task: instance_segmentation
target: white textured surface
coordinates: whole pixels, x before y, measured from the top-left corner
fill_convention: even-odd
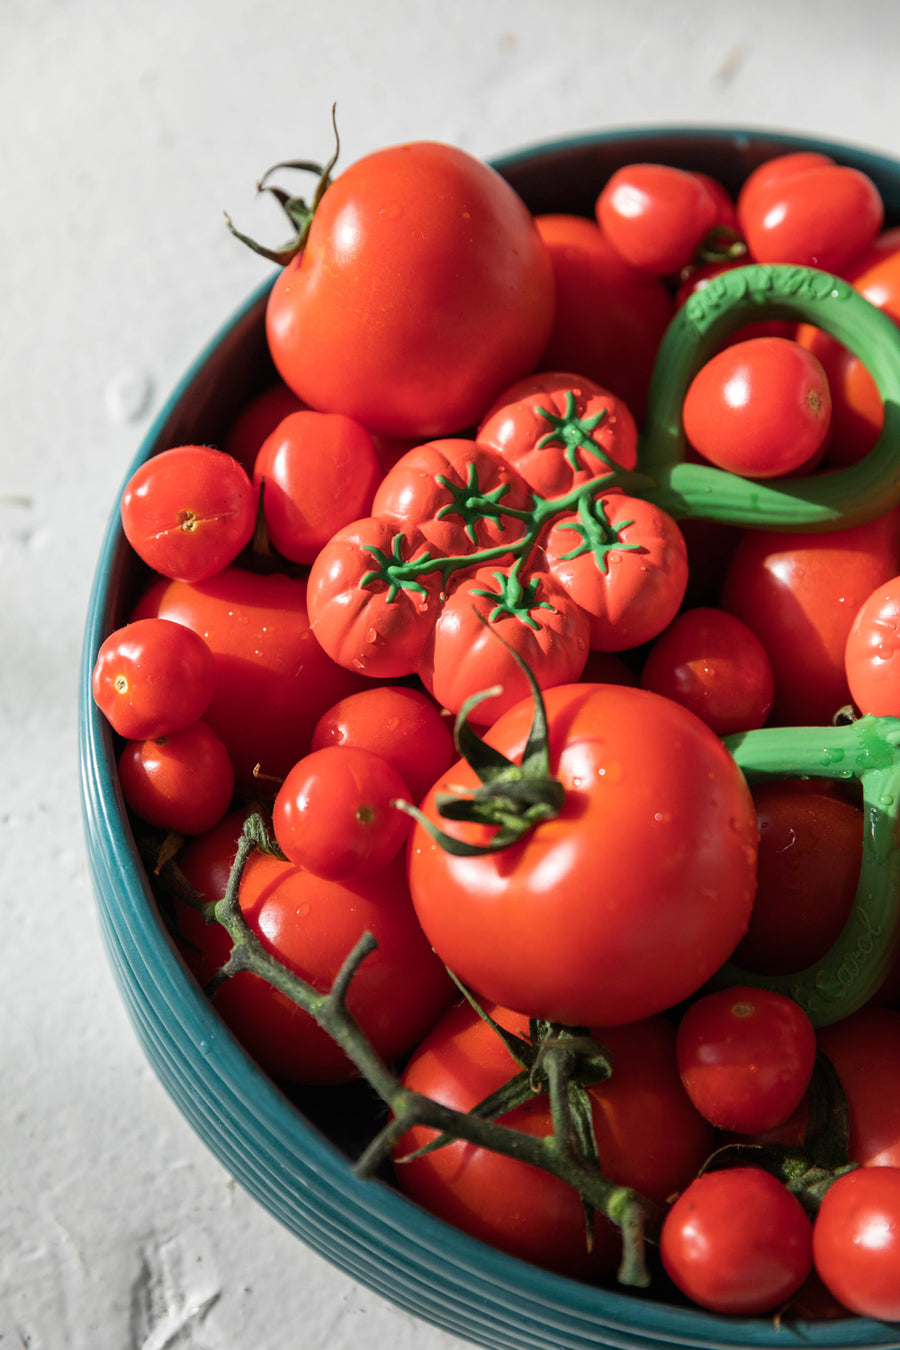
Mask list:
[[[319,5],[304,0],[0,0],[0,429],[0,825],[0,1056],[0,1346],[44,1350],[335,1350],[359,1346],[450,1350],[463,1344],[397,1310],[324,1264],[237,1189],[185,1124],[145,1065],[104,963],[86,874],[77,797],[74,708],[83,615],[101,531],[146,425],[186,365],[263,276],[264,265],[226,234],[222,208],[260,234],[267,224],[252,189],[261,170],[283,157],[328,155],[331,102],[338,102],[345,165],[366,151],[404,139],[443,138],[488,157],[530,142],[606,126],[690,121],[809,130],[900,154],[900,88],[896,76],[900,6],[885,0],[757,0],[753,6],[659,0],[333,0]]]

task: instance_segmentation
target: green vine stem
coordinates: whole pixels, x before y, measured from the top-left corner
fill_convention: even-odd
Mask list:
[[[897,833],[900,801],[900,718],[864,716],[846,725],[830,727],[789,727],[765,728],[726,738],[725,743],[750,783],[789,777],[856,780],[862,788],[864,823],[862,862],[853,907],[840,936],[822,960],[805,969],[785,976],[762,976],[728,963],[717,975],[715,985],[746,984],[772,988],[793,998],[819,1026],[842,1019],[866,1003],[884,982],[900,946],[900,840]]]

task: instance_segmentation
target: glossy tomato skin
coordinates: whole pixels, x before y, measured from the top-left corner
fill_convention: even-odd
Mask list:
[[[417,825],[409,844],[409,874],[413,900],[427,936],[446,964],[476,993],[549,1020],[578,1025],[621,1025],[667,1008],[696,991],[726,959],[746,927],[756,884],[756,817],[747,785],[720,740],[697,718],[669,700],[626,686],[580,684],[550,689],[544,696],[550,727],[550,771],[565,787],[560,815],[537,825],[524,839],[494,855],[451,857]],[[492,725],[485,739],[515,761],[522,753],[534,712],[530,698]],[[477,781],[466,764],[456,764],[441,785],[472,789]],[[471,840],[486,840],[488,829],[443,821],[446,830]],[[422,810],[436,820],[433,794],[428,795]]]
[[[704,238],[717,222],[719,214],[718,202],[702,178],[686,170],[662,164],[637,163],[622,167],[614,173],[597,198],[595,212],[600,227],[621,256],[632,265],[656,276],[673,276],[690,263]]]
[[[235,566],[196,586],[174,581],[158,581],[147,590],[135,610],[135,617],[158,616],[187,626],[203,637],[215,656],[217,671],[216,691],[204,717],[225,743],[233,761],[238,791],[252,798],[266,792],[271,780],[280,780],[307,749],[317,717],[337,698],[363,687],[363,678],[344,670],[328,657],[313,637],[308,616],[306,581],[283,574],[255,574]],[[266,778],[258,779],[253,772],[257,764]]]
[[[900,512],[891,511],[867,524],[813,535],[787,531],[747,531],[737,545],[724,581],[721,605],[749,625],[763,644],[772,665],[775,684],[774,722],[801,725],[827,723],[851,699],[844,666],[845,643],[856,612],[874,589],[900,572]]]
[[[117,629],[101,644],[92,673],[92,692],[95,701],[115,731],[126,738],[139,740],[156,738],[184,728],[200,718],[207,709],[215,688],[216,670],[214,657],[202,638],[183,626],[160,619],[145,619]]]
[[[637,464],[637,429],[633,415],[623,401],[608,390],[581,375],[562,371],[549,371],[527,377],[504,391],[484,416],[477,433],[479,443],[491,446],[515,467],[534,492],[547,499],[561,496],[580,484],[608,474],[611,464],[632,470]],[[575,422],[583,423],[585,430],[580,434]]]
[[[806,1013],[790,999],[774,991],[734,986],[698,997],[685,1010],[678,1027],[676,1049],[680,1075],[693,1104],[704,1117],[720,1129],[746,1134],[755,1134],[771,1130],[787,1121],[803,1100],[808,1088],[816,1055],[816,1035]]]
[[[414,803],[418,804],[425,793],[449,767],[455,758],[451,723],[431,697],[421,690],[405,686],[380,685],[357,692],[336,703],[321,716],[313,731],[311,749],[316,750],[332,746],[358,746],[379,755],[393,764],[407,784]]]
[[[890,1323],[900,1320],[900,1167],[873,1169],[861,1168],[838,1177],[827,1190],[816,1218],[813,1233],[813,1250],[816,1269],[828,1289],[848,1310],[862,1316]]]
[[[609,652],[625,651],[656,638],[675,617],[684,598],[688,580],[687,546],[677,522],[666,512],[650,502],[615,491],[596,494],[594,501],[594,525],[588,528],[578,514],[570,513],[555,519],[544,539],[544,550],[548,571],[588,616],[590,645],[593,650]]]
[[[368,513],[381,476],[381,465],[369,432],[353,418],[301,409],[282,420],[264,442],[256,458],[253,473],[255,486],[262,491],[262,504],[268,540],[283,558],[308,565],[337,529]]]
[[[771,1174],[757,1167],[735,1167],[703,1173],[678,1197],[664,1221],[661,1240],[662,1263],[675,1284],[699,1306],[720,1314],[751,1316],[774,1312],[799,1290],[812,1270],[812,1226],[799,1201]]]
[[[452,1000],[455,987],[424,941],[410,906],[401,859],[377,873],[351,883],[330,882],[285,861],[257,852],[249,860],[241,883],[240,902],[245,918],[266,948],[320,991],[329,989],[342,963],[366,930],[378,940],[378,950],[367,957],[352,981],[347,1005],[379,1053],[390,1060],[410,1052]],[[257,975],[243,970],[220,986],[215,996],[215,1008],[263,1070],[279,1081],[300,1084],[346,1083],[357,1071],[334,1040],[303,1010]],[[233,859],[240,827],[230,817],[212,842],[202,839],[186,849],[179,860],[187,880],[209,900],[222,898],[217,891],[228,860]],[[181,904],[178,917],[189,963],[198,980],[205,985],[227,959],[231,944],[225,930]]]
[[[521,1162],[460,1141],[406,1163],[398,1160],[433,1138],[433,1131],[416,1126],[400,1139],[395,1149],[395,1174],[401,1189],[432,1212],[482,1240],[522,1258],[571,1276],[598,1279],[614,1274],[621,1242],[615,1227],[602,1216],[595,1221],[593,1251],[587,1251],[583,1209],[575,1191],[551,1175]],[[663,1018],[652,1018],[629,1026],[598,1029],[594,1034],[613,1059],[613,1077],[589,1089],[594,1130],[604,1175],[617,1184],[628,1185],[660,1204],[689,1181],[712,1148],[713,1131],[692,1108],[680,1084],[674,1062],[674,1031]],[[520,1068],[499,1037],[467,1004],[458,1003],[445,1014],[416,1051],[404,1073],[404,1085],[456,1109],[468,1110],[511,1078]],[[549,1135],[552,1125],[548,1101],[543,1094],[502,1117],[503,1124],[535,1136]],[[487,1013],[506,1029],[527,1037],[528,1019],[496,1005],[488,1005]]]
[[[874,591],[861,606],[853,621],[845,650],[845,664],[849,688],[854,702],[861,713],[897,717],[900,713],[900,660],[896,659],[900,642],[900,577],[896,577]]]
[[[263,443],[284,418],[295,412],[302,410],[305,406],[299,398],[279,380],[268,386],[250,399],[240,410],[226,433],[222,446],[223,450],[237,460],[251,476],[258,453]]]
[[[576,371],[615,393],[627,406],[640,425],[643,421],[649,384],[657,349],[674,311],[671,295],[663,280],[626,264],[593,220],[568,214],[549,214],[536,217],[536,225],[548,251],[554,275],[556,298],[553,326],[538,368],[544,371]]]
[[[719,736],[761,728],[770,713],[774,698],[774,683],[770,660],[755,634],[743,621],[716,607],[700,606],[683,610],[655,640],[641,671],[641,686],[679,702],[706,722]]]
[[[161,452],[142,463],[126,484],[121,501],[122,530],[135,552],[149,567],[167,577],[190,582],[204,581],[233,562],[252,539],[256,517],[256,493],[248,474],[238,462],[225,453],[207,446],[183,445]]]
[[[533,368],[547,340],[553,314],[553,277],[549,259],[524,202],[495,170],[455,147],[420,141],[378,151],[349,166],[328,186],[317,209],[304,249],[277,276],[267,307],[266,328],[271,354],[282,378],[311,408],[353,416],[375,433],[428,440],[473,426],[499,390]]]
[[[127,742],[119,757],[118,770],[123,797],[132,811],[147,823],[160,829],[186,835],[201,834],[213,828],[229,809],[234,793],[234,773],[227,749],[218,735],[205,721],[199,720],[187,727],[157,739]]]
[[[852,908],[859,877],[863,840],[863,817],[859,807],[812,783],[799,784],[787,781],[755,785],[753,793],[759,827],[757,890],[747,931],[732,956],[738,966],[761,974],[782,975],[801,970],[822,959],[837,939]]]
[[[689,385],[683,404],[684,429],[689,442],[708,462],[747,478],[770,478],[792,473],[811,465],[824,450],[831,414],[831,398],[826,376],[818,360],[802,345],[781,337],[755,337],[726,347],[705,363]]]
[[[469,719],[477,725],[487,726],[530,693],[527,678],[510,651],[510,646],[526,662],[541,690],[580,679],[589,651],[589,621],[586,615],[551,574],[541,573],[525,578],[526,586],[534,584],[533,600],[524,600],[519,612],[495,612],[503,603],[504,575],[487,565],[465,573],[449,591],[418,663],[417,674],[436,701],[456,715],[466,699],[498,686],[500,690],[471,708]]]
[[[838,1075],[848,1103],[850,1119],[849,1160],[865,1167],[900,1167],[900,1013],[892,1009],[868,1005],[843,1020],[817,1032],[818,1045],[831,1061]]]

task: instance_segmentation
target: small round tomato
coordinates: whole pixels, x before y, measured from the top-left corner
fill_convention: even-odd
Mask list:
[[[860,1168],[839,1176],[827,1190],[815,1220],[813,1232],[813,1252],[816,1270],[831,1293],[852,1313],[886,1322],[900,1322],[900,1167],[886,1167],[875,1169]]]
[[[762,1133],[783,1124],[796,1110],[808,1089],[816,1054],[816,1036],[808,1016],[792,999],[770,990],[735,986],[699,997],[685,1011],[678,1026],[676,1052],[681,1079],[697,1111],[718,1128],[744,1134]]]
[[[536,225],[550,257],[554,275],[556,299],[553,327],[537,369],[548,371],[576,371],[622,398],[638,423],[643,421],[649,384],[657,349],[674,311],[672,297],[663,280],[631,267],[622,259],[592,219],[568,214],[550,214],[536,216]]]
[[[421,690],[404,686],[381,685],[354,693],[336,703],[319,718],[311,737],[311,750],[317,750],[332,746],[357,746],[379,755],[394,766],[408,786],[412,801],[417,805],[426,792],[449,767],[455,756],[450,723],[434,700]]]
[[[266,327],[270,352],[282,378],[312,408],[351,415],[378,434],[425,439],[453,434],[476,423],[498,391],[533,368],[545,345],[553,317],[553,275],[546,251],[524,202],[498,172],[459,148],[430,142],[416,142],[376,151],[346,168],[325,188],[303,247],[276,278],[267,307]]]
[[[756,337],[726,347],[702,366],[689,385],[683,404],[684,431],[691,446],[714,465],[746,477],[766,478],[787,475],[814,461],[823,450],[830,423],[831,401],[826,376],[818,360],[801,344],[779,337]]]
[[[852,907],[858,883],[863,843],[863,815],[857,806],[812,783],[775,782],[755,785],[753,791],[759,829],[757,890],[746,933],[732,955],[737,966],[767,975],[787,974],[807,968],[823,958],[841,932]]]
[[[579,512],[558,517],[546,535],[544,547],[547,569],[588,617],[590,648],[603,651],[624,651],[654,639],[673,620],[683,600],[688,580],[687,546],[677,523],[667,512],[645,500],[614,490],[598,494]]]
[[[397,522],[387,517],[366,517],[339,530],[316,556],[309,575],[309,615],[315,639],[332,660],[344,668],[374,678],[396,679],[414,673],[441,607],[441,573],[428,570],[404,582],[400,573],[404,563],[426,564],[434,554],[416,526],[400,531]]]
[[[115,630],[100,646],[92,673],[92,692],[95,702],[116,732],[127,739],[153,739],[180,730],[201,718],[209,706],[216,684],[216,664],[212,653],[201,637],[183,626],[163,619],[144,619]]]
[[[775,692],[771,664],[759,639],[743,621],[716,607],[698,607],[682,611],[654,641],[641,672],[641,686],[675,700],[696,714],[720,736],[762,727],[771,711]]]
[[[201,834],[213,828],[224,816],[231,804],[234,791],[234,771],[226,747],[210,726],[201,720],[172,734],[149,740],[127,742],[119,758],[118,771],[123,796],[130,809],[151,826],[186,835]]]
[[[467,699],[488,690],[494,691],[469,710],[469,721],[486,726],[529,694],[529,683],[510,648],[528,665],[541,690],[579,680],[588,654],[588,618],[553,576],[539,572],[521,579],[514,568],[506,572],[485,566],[463,574],[448,593],[419,660],[417,674],[437,702],[454,714],[459,712]]]
[[[608,390],[579,375],[556,371],[530,376],[507,389],[487,412],[477,431],[478,442],[491,446],[515,467],[534,492],[545,498],[559,497],[584,482],[606,475],[616,465],[632,470],[637,464],[637,427],[628,406]]]
[[[129,479],[121,498],[121,518],[124,534],[139,557],[151,568],[167,577],[190,582],[204,581],[232,562],[252,539],[256,520],[256,493],[249,476],[238,462],[223,452],[205,446],[185,445],[161,452],[144,462]]]
[[[275,798],[272,815],[274,832],[279,845],[289,860],[319,876],[335,880],[349,880],[381,869],[398,853],[410,830],[411,818],[391,805],[394,800],[410,798],[410,790],[394,766],[377,754],[358,747],[333,745],[307,754],[291,769]]]
[[[675,1202],[664,1221],[660,1240],[663,1265],[676,1286],[699,1306],[720,1314],[752,1316],[773,1312],[793,1296],[807,1280],[812,1268],[812,1226],[797,1198],[770,1173],[755,1167],[735,1167],[704,1173],[692,1182]]]
[[[257,455],[263,443],[285,417],[304,408],[302,401],[284,383],[278,382],[264,389],[241,408],[225,435],[222,448],[235,459],[252,475]]]
[[[288,415],[265,440],[254,463],[254,485],[262,491],[262,506],[268,538],[279,554],[293,562],[308,564],[337,530],[368,513],[381,476],[381,467],[371,436],[363,426],[347,416],[303,410]]]
[[[686,170],[663,164],[636,163],[622,167],[613,174],[596,199],[595,214],[601,229],[622,257],[631,264],[654,275],[673,276],[692,261],[700,245],[719,218],[718,202],[703,179]]]
[[[900,1167],[900,1012],[868,1004],[844,1020],[817,1030],[818,1047],[830,1060],[836,1071],[848,1103],[850,1124],[849,1159],[865,1167]]]
[[[845,652],[846,671],[849,689],[854,702],[861,713],[895,717],[900,716],[900,659],[896,659],[900,648],[900,577],[895,577],[872,593],[857,612],[848,636]]]
[[[549,729],[549,772],[563,787],[560,814],[539,822],[516,843],[489,854],[454,857],[418,823],[408,849],[411,893],[423,928],[438,953],[461,980],[481,996],[550,1020],[580,1026],[622,1024],[672,1006],[696,991],[725,962],[747,925],[755,888],[757,828],[752,799],[744,779],[722,742],[698,718],[670,700],[628,686],[575,684],[550,689],[543,695]],[[427,819],[466,843],[487,844],[494,834],[490,827],[440,818],[434,800],[438,790],[473,791],[480,782],[474,769],[464,762],[455,764],[422,803]],[[485,736],[486,743],[518,764],[530,735],[534,706],[529,697],[495,722]]]
[[[883,223],[884,207],[879,191],[871,179],[859,170],[829,162],[821,163],[789,156],[769,162],[747,177],[738,197],[738,216],[752,259],[761,263],[791,263],[839,272],[872,243]]]
[[[401,860],[351,884],[326,880],[269,854],[253,853],[243,874],[239,895],[241,910],[251,928],[268,951],[321,992],[329,990],[341,965],[367,930],[376,938],[378,948],[366,957],[351,981],[346,1004],[377,1051],[388,1061],[409,1054],[453,999],[455,986],[422,937],[410,904]],[[218,987],[213,1003],[227,1025],[265,1072],[284,1083],[319,1084],[346,1082],[358,1073],[334,1039],[285,994],[254,973],[243,970]],[[190,967],[201,984],[207,984],[226,961],[232,945],[224,929],[181,902],[175,908]],[[206,840],[192,841],[178,859],[189,884],[208,901],[221,899],[222,862],[234,858],[236,833],[230,819],[210,846]]]

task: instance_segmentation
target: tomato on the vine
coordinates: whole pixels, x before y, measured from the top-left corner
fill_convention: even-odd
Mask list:
[[[375,433],[424,439],[448,435],[474,424],[498,391],[534,367],[545,345],[553,316],[553,274],[547,254],[524,202],[498,172],[458,148],[430,142],[414,142],[374,152],[355,162],[330,182],[318,202],[304,245],[276,278],[267,307],[266,328],[272,359],[285,382],[313,409],[352,415]]]

